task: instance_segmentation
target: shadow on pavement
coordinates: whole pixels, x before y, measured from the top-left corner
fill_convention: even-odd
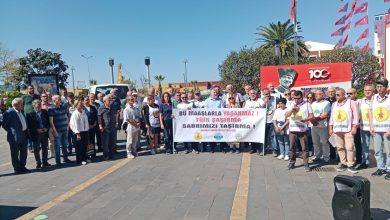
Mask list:
[[[370,210],[371,214],[371,218],[374,220],[379,220],[390,219],[390,211],[378,208],[371,208]]]
[[[38,207],[32,207],[18,206],[14,206],[0,205],[0,219],[3,220],[8,220],[15,219],[37,208]]]

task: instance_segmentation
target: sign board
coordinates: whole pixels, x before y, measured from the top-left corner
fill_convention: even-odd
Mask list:
[[[57,95],[59,94],[58,85],[58,75],[54,74],[28,74],[28,80],[30,85],[34,86],[34,93],[37,94],[42,94],[42,92],[49,92],[52,96]]]
[[[286,90],[292,88],[296,89],[305,88],[317,88],[322,89],[330,87],[338,87],[346,89],[351,88],[352,72],[352,63],[324,63],[322,64],[314,64],[292,65],[268,66],[263,66],[260,68],[261,88],[265,88],[268,83],[272,83],[275,87],[275,90],[282,93]]]
[[[217,109],[203,109],[181,110],[183,109],[173,109],[174,122],[173,124],[174,142],[253,142],[264,143],[266,116],[266,108],[250,109],[233,108]]]

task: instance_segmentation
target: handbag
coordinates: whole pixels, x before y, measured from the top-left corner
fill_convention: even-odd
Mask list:
[[[122,125],[122,129],[125,130],[127,130],[128,124],[128,122],[124,122]]]

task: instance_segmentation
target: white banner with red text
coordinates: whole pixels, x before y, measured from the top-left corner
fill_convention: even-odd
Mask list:
[[[264,143],[266,116],[266,108],[254,109],[228,108],[209,108],[207,109],[195,109],[189,110],[173,109],[173,125],[174,141],[177,142],[251,142]]]

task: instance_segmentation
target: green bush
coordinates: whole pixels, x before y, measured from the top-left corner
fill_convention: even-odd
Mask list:
[[[12,101],[14,98],[21,97],[25,94],[19,91],[15,90],[14,91],[10,91],[5,94],[6,99],[5,102],[6,109],[10,108],[12,105]]]

